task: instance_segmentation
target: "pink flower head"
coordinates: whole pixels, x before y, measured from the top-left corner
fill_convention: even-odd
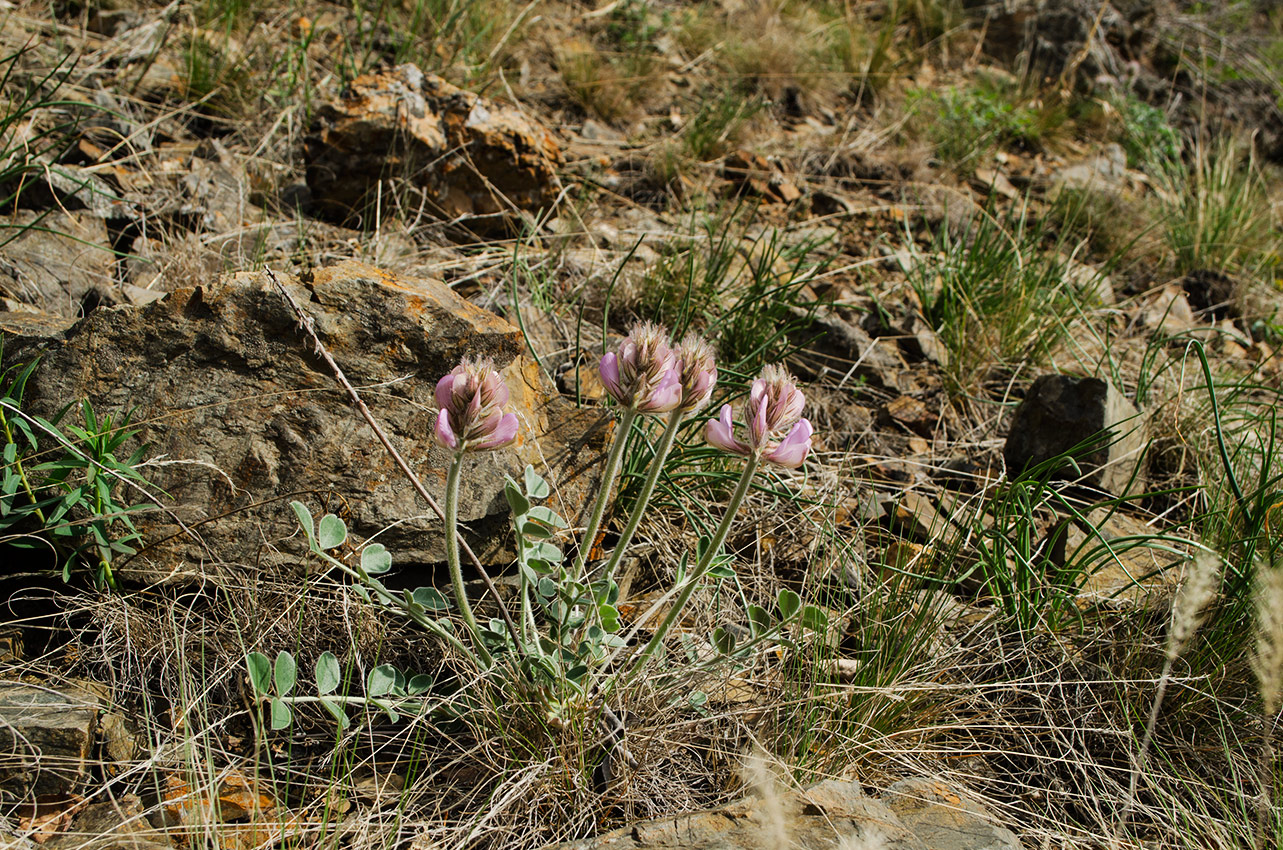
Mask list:
[[[728,452],[745,456],[756,454],[773,464],[794,469],[803,463],[812,445],[813,427],[801,414],[805,399],[794,381],[781,366],[765,367],[761,376],[753,382],[744,413],[747,429],[747,443],[735,439],[731,405],[723,405],[718,419],[707,422],[705,434],[707,443]]]
[[[618,352],[607,353],[602,359],[599,370],[602,381],[610,395],[624,407],[631,407],[642,413],[653,414],[671,411],[681,402],[682,393],[680,365],[663,328],[647,322],[633,328],[620,346]]]
[[[516,415],[504,410],[509,400],[509,390],[490,361],[465,360],[437,383],[434,394],[440,407],[434,434],[441,445],[455,451],[480,451],[500,448],[514,442],[519,424]]]
[[[680,382],[682,390],[680,409],[686,414],[694,413],[704,408],[709,402],[718,377],[718,372],[712,347],[706,340],[696,334],[688,334],[675,349],[680,368]]]

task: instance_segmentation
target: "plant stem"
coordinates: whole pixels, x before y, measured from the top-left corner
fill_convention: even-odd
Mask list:
[[[483,641],[478,624],[467,597],[461,571],[457,526],[459,481],[465,452],[461,450],[456,452],[450,466],[447,479],[445,504],[446,524],[445,548],[454,593],[459,610],[470,633],[479,659],[485,668],[493,666],[493,660]]]
[[[573,573],[576,578],[582,578],[585,574],[584,568],[590,551],[595,541],[606,506],[609,500],[622,458],[623,449],[627,442],[632,424],[638,413],[634,408],[627,408],[622,411],[617,427],[617,432],[607,458],[597,499],[577,552]]]
[[[748,458],[739,482],[728,504],[726,512],[711,541],[697,564],[685,580],[677,597],[670,610],[640,654],[630,674],[635,675],[641,672],[653,655],[657,647],[661,646],[664,638],[688,602],[694,590],[707,572],[724,542],[736,515],[738,508],[747,494],[756,471],[761,461],[757,454],[752,454]]]
[[[658,444],[645,481],[619,539],[603,572],[603,579],[609,581],[613,576],[641,520],[663,468],[664,461],[671,448],[683,418],[683,412],[678,408],[670,413],[669,420]]]

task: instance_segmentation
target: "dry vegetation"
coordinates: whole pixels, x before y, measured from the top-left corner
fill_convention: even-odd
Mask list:
[[[101,769],[93,800],[136,794],[154,811],[172,784],[213,797],[237,776],[264,796],[247,812],[225,801],[188,818],[187,846],[538,847],[650,816],[716,805],[743,793],[743,757],[760,750],[791,783],[847,775],[875,788],[912,774],[943,777],[982,796],[1028,847],[1279,847],[1283,831],[1283,767],[1275,738],[1280,716],[1280,360],[1280,88],[1283,18],[1265,2],[1125,3],[1136,37],[1115,68],[1093,50],[1056,58],[997,32],[980,5],[949,0],[680,2],[619,0],[596,7],[566,0],[389,0],[379,2],[1,2],[0,179],[9,216],[38,156],[160,188],[173,151],[201,148],[230,172],[217,203],[135,220],[113,235],[118,275],[144,287],[250,268],[306,269],[348,256],[448,282],[463,296],[522,323],[549,374],[644,317],[716,338],[730,398],[766,363],[784,359],[805,382],[818,444],[805,469],[761,479],[731,537],[739,591],[705,595],[686,633],[696,636],[787,587],[830,612],[830,634],[798,633],[798,648],[758,654],[743,668],[702,665],[699,646],[673,644],[671,672],[618,693],[632,764],[603,747],[595,699],[558,704],[511,686],[478,691],[439,641],[364,604],[333,574],[298,580],[237,565],[186,583],[94,589],[92,563],[65,583],[0,537],[6,613],[26,642],[4,676],[51,675],[102,681],[134,720],[148,751]],[[566,156],[560,200],[507,239],[426,217],[394,192],[355,230],[310,215],[299,151],[319,105],[357,75],[408,62],[528,111],[556,132]],[[1144,492],[1116,499],[1002,470],[1002,438],[1024,388],[1046,370],[1107,377],[1151,417]],[[290,728],[274,732],[246,677],[246,653],[288,650],[304,667],[329,650],[358,685],[380,663],[433,675],[435,703],[394,723],[370,705],[345,730],[315,704],[298,706]],[[734,482],[728,465],[690,427],[672,452],[630,578],[634,597],[671,583],[680,541],[692,545],[712,515],[683,505],[720,505]],[[901,360],[890,375],[852,355],[824,322],[833,317],[869,333]],[[766,158],[775,190],[756,192],[724,165],[738,149]],[[1172,609],[1173,589],[1206,562],[1221,576],[1210,593]],[[1096,576],[1153,554],[1156,573],[1097,592]],[[1055,555],[1058,518],[1077,510],[1087,530]],[[0,815],[33,825],[33,801],[0,799]],[[626,460],[623,502],[645,470],[644,444]],[[1174,319],[1173,290],[1195,311],[1186,324]],[[1123,537],[1092,536],[1120,516],[1128,520]],[[917,496],[933,509],[881,509]],[[594,783],[603,758],[613,762],[613,782]]]

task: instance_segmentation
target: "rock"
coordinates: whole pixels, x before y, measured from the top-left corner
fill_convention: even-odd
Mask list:
[[[1135,323],[1166,335],[1177,335],[1200,328],[1202,324],[1195,316],[1192,308],[1180,285],[1172,284],[1162,288],[1141,305],[1135,315]]]
[[[1127,188],[1135,175],[1128,170],[1126,154],[1122,147],[1114,142],[1105,146],[1101,153],[1081,161],[1075,162],[1057,171],[1052,178],[1052,195],[1062,188],[1111,192],[1117,193]]]
[[[47,414],[70,399],[88,397],[98,411],[131,410],[151,453],[176,461],[146,471],[156,486],[173,496],[173,512],[200,536],[184,534],[167,511],[140,515],[135,522],[151,543],[178,535],[143,554],[168,570],[183,562],[299,563],[297,527],[285,494],[342,516],[359,539],[378,533],[398,564],[439,563],[442,559],[441,524],[405,481],[299,330],[287,305],[263,272],[227,275],[211,286],[180,287],[144,308],[102,309],[71,328],[62,339],[19,340],[4,354],[27,361],[42,347],[44,360],[27,385],[32,412]],[[503,477],[533,463],[560,487],[556,509],[573,521],[591,494],[606,431],[600,411],[575,411],[555,394],[525,351],[519,329],[458,297],[440,281],[399,277],[356,262],[344,262],[298,279],[281,276],[352,383],[368,389],[364,397],[400,451],[438,500],[443,500],[447,455],[433,440],[434,383],[465,356],[492,358],[506,379],[522,425],[517,442],[506,450],[469,455],[464,466],[460,518],[472,532],[472,545],[488,563],[508,564],[508,510],[502,494]]]
[[[1070,561],[1083,567],[1083,580],[1078,591],[1079,603],[1120,608],[1135,608],[1170,598],[1176,588],[1179,570],[1173,569],[1187,558],[1173,549],[1175,541],[1168,537],[1156,539],[1162,531],[1134,517],[1104,508],[1088,512],[1085,523],[1072,520],[1048,555],[1061,567]]]
[[[937,412],[932,410],[921,400],[909,396],[901,395],[883,405],[879,412],[883,425],[898,425],[925,437],[930,437],[939,419]]]
[[[778,166],[762,155],[740,150],[727,156],[723,163],[722,176],[737,185],[740,191],[752,193],[772,202],[791,203],[801,198],[801,192],[794,183],[787,179]]]
[[[379,186],[401,197],[407,189],[420,196],[429,211],[449,221],[464,219],[469,228],[486,232],[507,229],[514,210],[537,211],[553,203],[559,189],[560,148],[550,132],[513,107],[493,103],[406,63],[386,72],[357,77],[339,102],[322,105],[314,130],[303,143],[307,179],[317,210],[344,223],[362,217],[375,202]],[[385,209],[390,209],[392,194],[384,194]],[[419,198],[408,203],[416,209]]]
[[[1090,441],[1097,441],[1089,450],[1077,452],[1075,458],[1082,474],[1082,482],[1121,497],[1143,488],[1143,475],[1134,472],[1146,444],[1146,424],[1132,403],[1105,380],[1052,374],[1037,378],[1015,412],[1004,449],[1004,458],[1009,476],[1015,477],[1030,467],[1040,464]],[[1066,463],[1055,470],[1052,476],[1062,478],[1077,474]],[[1099,443],[1106,433],[1110,431],[1109,444]]]
[[[39,168],[30,172],[31,179],[22,194],[23,205],[42,210],[55,208],[64,212],[87,211],[98,218],[133,220],[140,218],[133,205],[124,199],[101,177],[89,169],[68,164],[41,162]]]
[[[0,789],[19,798],[71,793],[87,778],[90,756],[96,737],[102,702],[97,694],[75,687],[54,687],[0,681]]]
[[[543,850],[634,850],[666,848],[686,850],[778,850],[789,847],[823,850],[872,845],[889,850],[926,850],[926,846],[911,833],[882,802],[865,797],[856,783],[829,779],[802,792],[772,790],[759,797],[750,797],[712,810],[647,820],[592,838],[548,846]]]
[[[1125,61],[1112,44],[1128,42],[1132,36],[1132,25],[1111,3],[1094,0],[1017,0],[990,5],[984,47],[988,54],[1007,61],[1021,55],[1022,65],[1040,77],[1054,78],[1069,72],[1088,84],[1101,78],[1119,79],[1125,75]]]
[[[1011,831],[993,823],[993,817],[980,803],[939,782],[925,779],[912,779],[898,782],[891,786],[882,797],[887,806],[928,850],[1020,850],[1021,844]]]
[[[862,328],[843,319],[835,309],[825,306],[806,309],[799,306],[791,309],[795,316],[808,319],[809,325],[792,332],[791,337],[794,342],[822,355],[832,355],[837,365],[827,369],[827,374],[837,374],[841,365],[848,378],[863,378],[873,386],[898,391],[910,390],[911,379],[905,363],[899,354],[894,340],[882,338],[875,339]]]
[[[136,795],[128,794],[117,800],[87,805],[76,814],[69,829],[49,839],[43,846],[52,850],[172,850],[173,846],[164,833],[153,828],[146,819],[141,800]]]
[[[115,301],[113,270],[115,255],[111,252],[105,221],[87,212],[39,212],[20,210],[9,216],[8,225],[17,235],[0,247],[0,294],[5,300],[4,310],[21,309],[16,305],[26,305],[40,312],[57,316],[76,317],[104,302]]]

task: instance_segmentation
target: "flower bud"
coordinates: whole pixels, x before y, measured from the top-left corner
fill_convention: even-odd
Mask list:
[[[500,448],[514,442],[519,424],[516,415],[505,411],[509,398],[509,390],[491,362],[465,360],[437,383],[435,396],[440,407],[435,426],[435,437],[441,445],[454,451],[480,451]]]
[[[782,367],[774,365],[765,368],[761,376],[753,382],[744,412],[747,429],[747,443],[735,439],[731,405],[723,405],[718,419],[709,421],[706,426],[706,441],[715,447],[731,453],[746,456],[754,453],[773,464],[794,469],[803,463],[812,446],[813,427],[807,419],[800,418],[804,403],[804,396],[793,380]]]
[[[611,396],[623,406],[633,408],[642,413],[652,414],[672,411],[681,401],[682,391],[680,370],[676,355],[670,347],[664,330],[658,326],[648,322],[634,327],[621,344],[618,351],[605,354],[598,369],[604,385]]]
[[[689,333],[676,348],[675,352],[680,367],[681,401],[679,406],[684,414],[696,413],[708,404],[717,381],[718,375],[714,352],[710,344],[700,336]]]

